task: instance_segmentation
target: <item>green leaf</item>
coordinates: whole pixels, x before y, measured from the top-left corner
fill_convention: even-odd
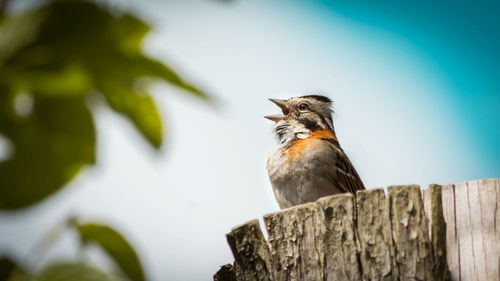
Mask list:
[[[14,147],[13,156],[9,159],[0,163],[0,181],[3,185],[0,189],[0,209],[15,209],[27,206],[41,200],[57,190],[75,176],[83,166],[95,163],[95,132],[93,120],[83,98],[53,98],[33,97],[33,111],[28,117],[21,117],[16,114],[13,108],[13,102],[15,95],[4,93],[0,92],[0,133],[10,140]]]
[[[6,281],[11,275],[16,266],[16,264],[13,260],[8,257],[0,257],[0,280],[2,281]]]
[[[95,163],[95,133],[93,119],[85,100],[89,93],[103,94],[111,109],[127,118],[152,146],[159,148],[162,144],[163,128],[161,118],[155,103],[148,90],[153,82],[164,81],[209,102],[211,98],[163,63],[143,54],[142,45],[144,37],[150,29],[149,25],[140,19],[128,13],[119,13],[107,7],[88,0],[46,0],[35,10],[19,15],[13,16],[9,14],[5,21],[0,21],[0,134],[8,138],[14,148],[13,157],[0,163],[0,209],[13,209],[25,207],[38,202],[58,190],[71,179],[86,165]],[[33,96],[34,106],[32,114],[25,116],[16,111],[13,105],[19,92]]]
[[[17,69],[14,67],[0,70],[0,81],[5,84],[10,84],[13,89],[17,92],[26,92],[35,93],[40,96],[66,97],[79,96],[85,96],[92,88],[92,81],[83,65],[75,63],[69,63],[57,65],[53,63],[45,64],[41,66],[37,65],[25,66],[24,64],[23,69]]]
[[[81,238],[84,243],[94,242],[101,246],[114,260],[124,273],[133,281],[144,281],[145,279],[143,269],[137,254],[129,243],[120,233],[108,226],[102,224],[92,223],[87,223],[83,224],[77,224],[77,230],[79,231]]]
[[[181,77],[172,69],[161,62],[145,56],[142,52],[142,42],[150,27],[140,19],[130,14],[112,14],[104,8],[89,1],[76,0],[72,1],[53,1],[38,11],[44,16],[34,40],[13,53],[0,70],[0,82],[7,85],[16,92],[29,92],[45,96],[76,96],[85,94],[95,89],[104,94],[113,109],[129,118],[135,126],[153,146],[160,147],[162,142],[160,118],[154,102],[142,88],[139,95],[133,93],[137,92],[135,85],[138,80],[145,77],[155,77],[178,87],[205,100],[210,100],[208,95]],[[135,101],[139,108],[133,109],[130,105]],[[151,84],[155,80],[150,80],[146,84]],[[120,103],[119,99],[126,100]]]
[[[6,256],[2,256],[1,258],[0,256],[0,281],[24,281],[28,280],[29,273],[19,264],[15,264],[17,263],[12,259]]]
[[[210,100],[210,96],[206,93],[191,84],[187,82],[182,78],[172,69],[165,64],[151,59],[146,57],[139,57],[135,59],[136,61],[137,68],[141,73],[137,75],[143,76],[147,76],[158,77],[163,79],[171,84],[176,86],[201,98],[208,101]]]
[[[10,16],[5,19],[0,19],[0,68],[7,58],[8,58],[20,48],[33,41],[36,36],[41,21],[45,18],[45,14],[40,11],[33,11],[18,15]]]
[[[123,14],[110,23],[108,27],[108,31],[122,51],[134,54],[141,51],[141,47],[142,41],[145,35],[149,32],[151,28],[144,22],[134,16],[130,14]]]
[[[114,278],[105,273],[98,269],[85,264],[79,263],[60,263],[49,266],[43,270],[40,274],[33,279],[33,281],[116,281]]]
[[[140,93],[133,91],[128,87],[125,87],[121,84],[112,83],[103,81],[105,84],[99,85],[101,90],[109,104],[114,110],[127,116],[134,124],[147,140],[157,148],[161,146],[163,137],[162,130],[162,124],[160,115],[153,99],[145,92]]]

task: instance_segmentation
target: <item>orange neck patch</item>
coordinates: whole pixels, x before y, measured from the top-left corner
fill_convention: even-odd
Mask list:
[[[331,131],[327,129],[321,129],[313,132],[312,131],[312,135],[308,138],[314,138],[319,139],[323,138],[332,139],[336,141],[338,141],[336,135]]]
[[[287,159],[286,161],[289,162],[294,159],[301,156],[304,152],[307,146],[314,145],[316,139],[330,139],[338,142],[336,135],[331,131],[327,129],[320,129],[312,132],[310,137],[304,139],[300,139],[293,142],[291,146],[283,152]]]

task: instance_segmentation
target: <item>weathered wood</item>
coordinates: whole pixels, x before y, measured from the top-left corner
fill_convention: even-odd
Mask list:
[[[355,207],[353,194],[344,194],[336,196],[323,198],[318,200],[317,204],[319,208],[323,225],[320,224],[321,235],[320,254],[323,254],[324,266],[323,270],[324,280],[361,280],[361,271],[358,256],[360,248],[359,241],[355,229]]]
[[[447,233],[446,231],[447,227],[443,213],[442,197],[443,189],[441,185],[431,184],[428,189],[421,191],[424,204],[424,209],[429,222],[429,236],[431,239],[431,249],[433,261],[433,274],[437,280],[451,280],[450,272],[447,265],[446,245]]]
[[[358,211],[357,214],[357,229],[361,246],[360,261],[364,280],[378,280],[385,281],[397,279],[398,273],[394,258],[394,250],[392,242],[392,234],[390,220],[389,200],[385,198],[384,190],[380,188],[357,192],[356,198]]]
[[[275,280],[323,280],[323,273],[322,269],[323,263],[319,247],[320,241],[318,238],[321,232],[321,222],[318,215],[318,209],[315,202],[297,207],[286,209],[282,211],[264,216],[271,251],[273,267],[275,269],[274,276]]]
[[[221,267],[214,275],[213,278],[214,281],[237,281],[236,276],[233,265],[229,264],[226,264],[222,266]]]
[[[442,193],[443,199],[443,213],[447,225],[446,236],[446,245],[447,259],[450,269],[452,280],[500,280],[499,270],[500,258],[500,210],[499,206],[500,194],[500,179],[488,179],[447,185],[443,187]]]
[[[251,281],[256,280],[273,280],[270,271],[270,259],[268,246],[260,229],[258,220],[253,220],[241,225],[233,228],[231,232],[226,235],[228,243],[235,258],[235,264],[234,269],[237,280]]]
[[[451,276],[452,280],[460,280],[459,256],[458,247],[459,242],[456,235],[456,219],[455,192],[454,188],[451,184],[450,186],[445,186],[442,191],[443,213],[447,228],[446,237],[446,241],[447,261]]]
[[[267,215],[264,218],[269,236],[269,242],[272,255],[273,266],[276,270],[274,276],[275,280],[359,280],[361,276],[358,257],[359,246],[355,231],[355,209],[353,196],[349,194],[323,198],[315,203],[308,204]]]
[[[461,183],[447,186],[431,185],[429,189],[420,191],[418,186],[390,186],[386,198],[383,189],[374,189],[358,192],[355,199],[351,194],[343,194],[322,198],[316,202],[297,206],[267,215],[263,218],[270,238],[265,241],[256,220],[235,228],[227,236],[235,258],[234,269],[236,280],[385,280],[455,280],[499,280],[500,226],[500,209],[497,202],[500,197],[500,179]]]
[[[450,280],[451,277],[446,258],[446,239],[447,227],[444,218],[442,200],[442,186],[433,184],[429,188],[431,200],[431,211],[428,216],[431,235],[430,236],[432,245],[433,265],[433,272],[436,279],[441,280]]]
[[[421,198],[419,186],[413,185],[409,186],[389,186],[388,190],[390,202],[391,222],[392,233],[396,264],[399,274],[399,279],[404,280],[432,280],[432,263],[430,251],[430,241],[428,233],[428,222],[423,210],[423,203]]]

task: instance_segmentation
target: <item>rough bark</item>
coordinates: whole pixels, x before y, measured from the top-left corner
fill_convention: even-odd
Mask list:
[[[363,280],[379,280],[384,281],[397,280],[398,273],[394,258],[394,250],[392,242],[392,234],[390,222],[389,200],[385,198],[384,189],[378,188],[357,193],[357,229],[361,246],[360,258],[363,275]]]
[[[233,265],[229,264],[226,264],[222,266],[221,267],[214,275],[213,278],[214,281],[237,281],[236,276]]]
[[[451,280],[485,280],[499,280],[500,220],[498,201],[500,194],[500,179],[494,179],[454,184],[445,186],[431,185],[429,189],[420,191],[418,185],[388,187],[388,197],[381,188],[357,192],[356,197],[350,194],[343,194],[323,198],[315,202],[294,207],[264,216],[264,220],[269,236],[266,242],[256,220],[235,228],[227,236],[235,261],[233,270],[228,264],[222,273],[234,271],[235,280],[381,280]]]
[[[299,208],[292,208],[264,216],[264,220],[269,236],[268,238],[271,251],[272,265],[275,270],[273,275],[276,280],[323,280],[322,269],[323,259],[319,248],[320,244],[318,237],[321,231],[321,222],[316,204],[312,203],[303,205]]]
[[[412,185],[410,186],[391,186],[388,188],[390,203],[391,224],[394,249],[396,264],[399,274],[399,279],[406,280],[432,280],[431,260],[430,249],[430,241],[428,233],[428,224],[427,219],[423,210],[423,202],[421,198],[419,186]]]
[[[433,270],[434,276],[441,280],[450,280],[450,273],[447,265],[446,256],[446,239],[447,227],[444,218],[442,200],[442,186],[433,184],[429,186],[428,192],[430,195],[430,212],[428,216],[430,222],[429,227],[430,235],[432,246],[432,253],[434,261]]]
[[[333,197],[320,199],[317,203],[320,211],[322,221],[321,244],[320,251],[323,255],[324,265],[324,280],[361,280],[361,270],[358,256],[360,248],[359,241],[355,229],[355,205],[353,196],[350,194],[344,194]]]
[[[253,220],[241,225],[233,228],[231,232],[226,235],[228,243],[235,258],[235,264],[234,269],[237,280],[251,281],[256,280],[273,280],[270,271],[270,259],[268,246],[260,229],[258,220]]]

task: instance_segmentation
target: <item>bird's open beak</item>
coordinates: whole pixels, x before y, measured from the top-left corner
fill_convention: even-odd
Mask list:
[[[272,121],[277,122],[283,119],[284,117],[285,119],[285,115],[281,114],[274,114],[276,115],[271,115],[265,116],[263,117]]]
[[[272,121],[277,122],[283,119],[289,112],[289,110],[287,106],[286,105],[286,100],[274,99],[268,99],[271,101],[281,108],[283,114],[278,114],[265,116],[263,117]]]

